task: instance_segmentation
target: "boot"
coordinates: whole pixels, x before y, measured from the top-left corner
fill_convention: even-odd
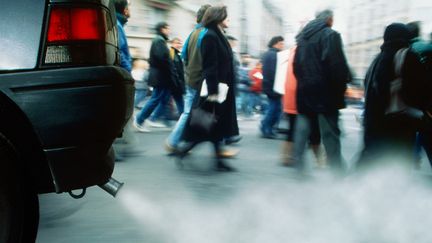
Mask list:
[[[327,163],[325,154],[323,150],[320,145],[312,145],[310,146],[312,150],[316,160],[316,166],[319,168],[325,168],[327,167]]]
[[[218,159],[216,163],[216,167],[215,169],[220,172],[233,172],[237,170],[235,169],[222,161],[221,159]]]
[[[294,163],[293,156],[292,158],[293,146],[293,142],[288,141],[284,141],[282,145],[282,164],[285,166],[292,166]]]

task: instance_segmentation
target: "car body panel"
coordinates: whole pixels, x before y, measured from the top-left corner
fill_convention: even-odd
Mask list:
[[[1,6],[0,14],[8,19],[0,24],[0,29],[3,34],[0,40],[0,114],[2,118],[0,122],[0,133],[5,134],[12,141],[20,157],[20,162],[24,177],[31,177],[32,186],[38,193],[53,192],[67,192],[73,190],[102,184],[108,181],[112,174],[114,166],[114,158],[111,146],[114,140],[121,135],[124,126],[132,114],[134,89],[132,76],[118,65],[119,53],[117,42],[116,19],[113,1],[102,0],[15,0]],[[68,43],[74,48],[74,54],[87,54],[89,62],[70,63],[66,64],[60,63],[48,66],[43,64],[44,53],[47,49],[46,35],[50,10],[57,5],[76,7],[101,7],[108,13],[107,32],[113,41],[109,43],[101,41],[98,46],[95,42]],[[89,49],[93,50],[96,45],[103,55],[93,56]]]

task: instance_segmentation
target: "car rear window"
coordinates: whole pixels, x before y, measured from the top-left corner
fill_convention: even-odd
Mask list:
[[[0,31],[1,35],[0,40],[0,70],[8,70],[31,69],[35,68],[37,64],[44,14],[46,4],[46,0],[14,0],[12,1],[2,1],[0,8],[0,15],[2,20],[0,22]]]

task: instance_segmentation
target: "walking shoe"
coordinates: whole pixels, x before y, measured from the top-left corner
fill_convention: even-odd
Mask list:
[[[225,144],[227,145],[235,143],[238,143],[242,138],[242,136],[238,135],[234,136],[232,136],[228,138],[225,139]]]
[[[233,150],[223,149],[222,151],[218,153],[218,157],[223,158],[229,158],[227,159],[235,157],[239,152],[238,150]]]
[[[133,125],[138,132],[146,133],[151,131],[150,130],[146,128],[145,128],[143,124],[141,125],[138,123],[136,119],[133,120]]]
[[[177,147],[170,145],[168,141],[165,141],[165,149],[169,155],[177,154],[181,152]]]
[[[150,127],[159,128],[167,128],[167,126],[161,123],[152,121],[149,119],[148,121],[147,119],[147,123]]]
[[[261,134],[262,139],[263,138],[270,139],[277,139],[277,135],[275,134],[270,133],[268,134]]]
[[[237,171],[236,169],[220,160],[218,160],[216,164],[216,171],[223,172],[233,172]]]

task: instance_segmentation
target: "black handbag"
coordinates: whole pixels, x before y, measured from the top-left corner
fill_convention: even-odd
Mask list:
[[[206,136],[211,134],[215,127],[217,123],[217,117],[215,114],[215,104],[213,104],[213,112],[210,112],[204,109],[203,110],[203,106],[199,106],[195,108],[192,108],[190,115],[189,126],[192,131],[201,135],[202,135]]]

